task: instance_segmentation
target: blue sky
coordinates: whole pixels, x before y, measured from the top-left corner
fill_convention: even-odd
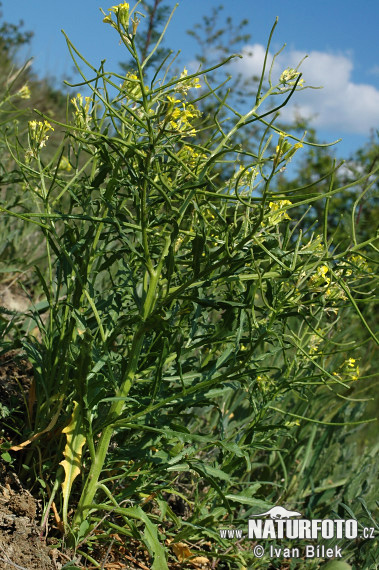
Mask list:
[[[368,140],[371,129],[379,129],[379,54],[377,38],[377,26],[379,19],[379,0],[369,0],[359,3],[353,0],[318,0],[314,2],[275,0],[267,1],[233,0],[224,3],[223,15],[232,17],[236,23],[245,17],[250,21],[246,29],[252,35],[251,42],[241,51],[245,56],[237,66],[248,78],[259,71],[266,42],[275,17],[280,17],[270,52],[271,56],[286,42],[287,46],[279,57],[277,69],[278,74],[287,67],[295,67],[304,54],[310,55],[301,67],[307,85],[324,85],[324,90],[306,90],[296,95],[297,108],[302,114],[313,117],[311,124],[316,127],[321,139],[327,141],[343,138],[337,149],[338,156],[346,156]],[[71,75],[73,67],[61,30],[63,28],[74,44],[93,65],[97,66],[103,58],[107,60],[107,69],[118,72],[118,63],[128,57],[111,27],[102,23],[101,7],[106,11],[114,2],[106,3],[101,0],[67,0],[63,3],[53,0],[3,0],[2,12],[4,21],[16,23],[23,18],[26,29],[35,32],[32,44],[25,55],[34,56],[34,70],[41,75],[55,76],[58,80]],[[182,62],[188,64],[193,60],[197,45],[185,32],[223,1],[203,0],[181,0],[168,30],[166,41],[169,46],[182,51]],[[285,113],[284,119],[291,119],[294,108],[290,107]],[[165,0],[166,5],[174,7],[175,1]]]

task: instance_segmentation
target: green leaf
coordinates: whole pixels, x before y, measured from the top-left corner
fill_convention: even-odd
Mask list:
[[[222,440],[219,442],[214,442],[217,443],[215,444],[220,446],[224,449],[234,454],[235,456],[240,457],[244,457],[246,452],[244,453],[239,447],[236,443],[232,442],[222,441]]]
[[[229,358],[230,354],[235,354],[235,348],[234,344],[230,343],[218,358],[215,365],[215,370],[216,370],[221,367],[224,362]]]
[[[327,564],[322,566],[320,570],[352,570],[352,566],[345,562],[341,561],[332,560],[327,563]]]
[[[47,300],[49,301],[50,299],[50,293],[49,288],[43,275],[41,271],[37,265],[34,265],[34,269],[36,272],[41,284]],[[46,302],[47,306],[49,305],[49,302]],[[37,309],[36,305],[35,308],[36,309]]]
[[[215,479],[215,477],[228,481],[230,484],[231,480],[230,475],[227,474],[218,469],[208,466],[203,463],[199,463],[191,462],[190,467],[197,472],[201,476],[205,478],[220,496],[226,508],[230,514],[231,510],[229,505],[228,500],[219,484]]]
[[[22,271],[21,269],[16,267],[17,266],[7,266],[3,267],[0,267],[0,273],[8,273],[15,272],[22,273]]]
[[[167,468],[166,471],[172,471],[176,472],[177,471],[183,471],[185,472],[189,470],[189,468],[190,468],[188,463],[182,463],[180,464],[176,464]]]
[[[7,452],[5,452],[1,454],[2,459],[6,462],[9,463],[13,462],[12,461],[12,456]]]
[[[202,465],[195,463],[197,464],[193,464],[193,467],[197,469],[201,469],[205,476],[209,476],[217,478],[226,481],[230,482],[231,478],[230,479],[230,474],[228,474],[219,469],[210,466],[205,464],[200,464]]]
[[[146,545],[150,553],[153,557],[153,563],[151,567],[152,570],[168,570],[168,567],[164,548],[158,539],[158,533],[156,525],[152,523],[147,514],[139,506],[136,510],[140,519],[145,523],[145,529],[143,537]]]
[[[90,527],[90,522],[89,524],[88,520],[86,520],[82,522],[79,528],[76,538],[78,541],[86,536],[87,532]]]
[[[257,508],[267,510],[273,506],[273,505],[262,500],[249,497],[245,495],[241,495],[229,494],[225,496],[228,500],[244,504],[245,505],[257,507]]]

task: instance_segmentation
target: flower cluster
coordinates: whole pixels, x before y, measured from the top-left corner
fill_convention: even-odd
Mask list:
[[[268,375],[264,374],[256,376],[256,379],[258,387],[263,393],[266,393],[270,391],[273,385],[273,381],[272,380]]]
[[[285,161],[286,163],[290,162],[297,150],[303,147],[303,144],[300,142],[298,142],[293,145],[288,141],[286,134],[281,132],[279,137],[278,144],[276,147],[275,152],[274,165],[277,166],[280,162]]]
[[[369,264],[363,256],[358,254],[354,254],[350,257],[349,261],[364,272],[368,273],[372,273],[372,269]]]
[[[337,283],[333,283],[326,288],[325,295],[326,297],[333,301],[335,301],[339,299],[342,300],[347,300],[347,297],[344,291]]]
[[[286,206],[292,206],[292,203],[288,200],[280,200],[276,202],[270,202],[269,205],[270,211],[267,217],[267,222],[263,225],[268,226],[272,226],[276,225],[282,221],[287,219],[288,220],[292,219],[288,215],[285,210]]]
[[[191,122],[191,119],[199,117],[201,113],[194,105],[172,97],[168,96],[169,107],[168,110],[169,125],[171,129],[186,136],[193,136],[197,133]]]
[[[308,340],[308,344],[309,352],[310,355],[318,353],[319,347],[323,339],[319,334],[311,334]],[[319,328],[317,332],[321,333],[322,332]]]
[[[322,265],[317,268],[316,272],[309,280],[309,284],[312,288],[313,286],[320,287],[324,287],[329,285],[330,283],[330,278],[328,275],[329,269],[326,265]]]
[[[125,92],[125,96],[128,97],[134,101],[141,99],[142,93],[141,84],[139,79],[135,73],[129,72],[125,75],[125,79],[121,87],[122,91]],[[149,90],[147,86],[143,87],[146,94]]]
[[[245,188],[249,194],[253,189],[254,184],[257,177],[259,173],[259,170],[257,166],[246,167],[241,164],[237,164],[238,168],[235,172],[233,176],[233,180],[235,180],[238,187],[239,191],[241,191]]]
[[[308,285],[311,290],[324,293],[326,298],[333,301],[339,300],[346,300],[347,298],[343,289],[336,283],[332,283],[329,274],[329,269],[326,265],[322,265],[317,268],[316,273],[308,280]]]
[[[108,9],[109,14],[104,17],[103,22],[111,24],[113,27],[117,28],[116,23],[112,19],[112,12],[116,15],[118,23],[126,30],[127,30],[129,22],[129,3],[124,2],[112,7]]]
[[[30,89],[28,85],[26,84],[25,84],[17,91],[16,96],[20,97],[22,99],[30,99],[31,95]]]
[[[37,121],[33,120],[28,122],[29,136],[29,148],[26,153],[26,158],[28,162],[32,158],[37,158],[39,152],[42,148],[46,146],[46,143],[49,137],[48,133],[50,130],[54,132],[54,129],[48,121]]]
[[[287,89],[286,88],[294,86],[297,80],[301,73],[292,68],[286,68],[282,73],[280,77],[279,81],[282,86],[278,88],[281,90]],[[302,87],[304,84],[304,80],[300,79],[297,84],[298,87]]]
[[[186,95],[190,89],[194,88],[197,89],[201,88],[201,86],[200,81],[198,77],[196,77],[185,79],[188,75],[188,71],[185,67],[182,73],[181,72],[180,79],[181,81],[176,85],[175,90],[176,92],[185,94]]]
[[[333,375],[337,377],[340,381],[350,381],[348,380],[354,381],[358,380],[360,372],[359,365],[356,365],[356,359],[350,358],[339,367],[338,372],[333,372]]]
[[[199,152],[192,147],[188,145],[183,145],[183,146],[180,151],[179,155],[182,160],[186,162],[186,163],[190,168],[195,169],[199,163],[200,160],[203,155],[204,157],[203,153]]]
[[[78,92],[77,96],[71,99],[71,102],[75,108],[74,114],[75,122],[78,127],[82,129],[88,128],[90,123],[92,119],[90,112],[91,102],[92,101],[91,97],[85,97],[83,103],[83,96]]]

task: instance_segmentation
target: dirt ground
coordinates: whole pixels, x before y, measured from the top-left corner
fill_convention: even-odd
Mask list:
[[[0,570],[59,570],[72,558],[69,552],[62,552],[53,546],[51,537],[46,540],[41,534],[41,505],[21,483],[11,464],[2,460],[0,452]],[[15,430],[20,428],[20,421],[24,421],[25,408],[33,391],[33,372],[31,364],[21,357],[20,351],[13,350],[0,354],[0,443],[8,442],[19,443],[19,437]],[[99,550],[91,554],[103,564],[104,570],[149,570],[150,564],[148,555],[137,541],[131,541],[126,545],[124,540],[116,535],[112,537],[111,548],[107,545],[99,546]],[[75,565],[80,568],[95,568],[88,563],[84,565],[80,556],[76,558]],[[6,410],[13,410],[8,416]]]
[[[57,570],[58,567],[50,555],[55,552],[45,544],[44,540],[40,538],[36,520],[37,506],[35,501],[28,491],[24,489],[14,474],[7,472],[6,466],[2,463],[0,479],[0,553],[1,569],[6,570],[12,570],[19,568],[30,570]]]
[[[0,460],[0,567],[4,570],[24,569],[31,570],[57,570],[57,566],[51,556],[52,551],[39,536],[37,503],[30,493],[24,489],[17,476],[7,462]],[[31,365],[19,359],[16,350],[0,355],[0,404],[6,408],[13,410],[23,406],[23,396],[27,399],[32,379]],[[1,421],[1,440],[11,440],[14,435],[12,419],[3,413],[3,417]]]

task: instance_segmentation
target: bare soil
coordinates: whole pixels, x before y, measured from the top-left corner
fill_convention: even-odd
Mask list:
[[[57,566],[49,555],[53,552],[40,537],[36,519],[37,507],[35,500],[28,491],[24,489],[14,474],[7,472],[6,466],[2,463],[0,478],[0,553],[1,569],[6,570],[12,570],[19,568],[30,570],[56,570]]]
[[[0,567],[4,570],[24,569],[31,570],[44,570],[57,569],[56,565],[50,556],[51,551],[39,535],[37,516],[37,503],[30,493],[24,488],[8,463],[0,461]],[[0,402],[2,406],[1,441],[11,441],[15,435],[13,429],[15,415],[25,413],[25,407],[32,384],[32,366],[24,360],[20,359],[16,350],[0,355]],[[12,415],[8,416],[6,410],[12,411]]]

